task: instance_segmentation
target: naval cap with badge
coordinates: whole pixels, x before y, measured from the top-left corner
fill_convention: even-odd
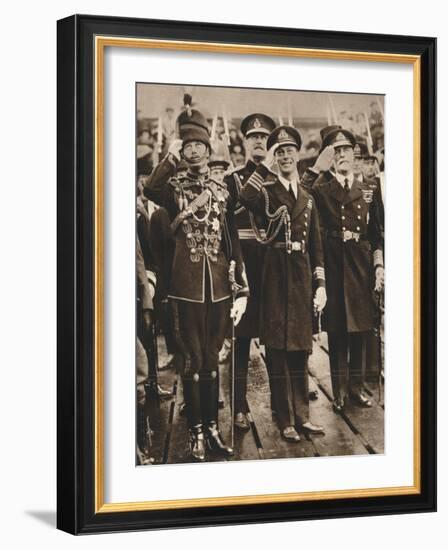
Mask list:
[[[354,135],[350,131],[343,128],[339,125],[331,125],[333,126],[328,126],[322,129],[320,132],[322,140],[322,145],[321,150],[330,145],[334,147],[334,148],[342,146],[349,146],[355,148],[356,144],[356,140]]]
[[[189,142],[194,141],[198,141],[203,143],[211,149],[209,129],[207,121],[203,114],[199,111],[195,109],[187,109],[180,114],[177,120],[180,139],[182,139],[183,145],[184,146]]]
[[[271,132],[267,141],[267,147],[269,151],[274,145],[281,146],[291,145],[296,147],[300,151],[302,143],[301,135],[294,127],[285,125],[277,127]]]
[[[241,131],[245,137],[247,137],[253,134],[264,134],[269,135],[276,125],[274,121],[268,116],[264,114],[260,113],[256,113],[246,116],[242,121],[240,127]]]
[[[230,163],[224,159],[220,158],[211,158],[208,163],[208,167],[211,169],[212,168],[222,168],[223,170],[227,170],[230,165]]]

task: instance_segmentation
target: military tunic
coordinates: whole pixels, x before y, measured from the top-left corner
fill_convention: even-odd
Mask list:
[[[324,247],[328,298],[323,318],[324,326],[327,331],[336,332],[346,331],[350,333],[371,331],[374,327],[374,302],[373,298],[374,278],[374,263],[373,252],[379,253],[382,249],[381,227],[374,204],[375,196],[375,184],[369,180],[359,181],[354,179],[350,191],[345,191],[337,179],[333,177],[329,182],[316,181],[310,191],[316,202],[319,213]]]
[[[249,178],[241,193],[241,201],[253,212],[264,219],[264,224],[268,228],[271,215],[281,207],[286,207],[290,221],[290,249],[288,254],[285,242],[286,222],[281,228],[266,249],[262,278],[261,318],[260,337],[267,347],[279,350],[294,351],[312,351],[313,286],[325,286],[324,262],[318,214],[313,197],[298,186],[298,197],[294,199],[279,180],[265,165],[261,164]]]
[[[224,185],[209,178],[208,174],[199,175],[188,172],[186,176],[178,178],[174,176],[177,164],[169,154],[156,168],[146,184],[144,192],[147,197],[167,209],[174,233],[175,247],[169,292],[168,296],[173,299],[204,304],[206,297],[206,269],[210,287],[209,294],[212,302],[219,302],[230,298],[231,294],[229,279],[229,261],[233,259],[236,263],[236,281],[241,287],[238,296],[249,296],[249,290],[233,215],[234,206],[231,196]]]
[[[256,239],[253,225],[261,228],[260,220],[251,215],[240,201],[239,196],[244,185],[257,166],[253,161],[249,160],[245,165],[237,168],[225,177],[224,181],[235,205],[235,223],[238,233],[239,239],[250,290],[250,295],[245,314],[235,330],[236,337],[255,338],[259,336],[259,311],[261,291],[261,277],[265,250]]]

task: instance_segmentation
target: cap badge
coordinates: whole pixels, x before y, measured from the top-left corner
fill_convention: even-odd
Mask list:
[[[335,140],[346,140],[346,138],[344,134],[340,132],[336,135]]]
[[[282,140],[289,140],[290,138],[288,134],[285,129],[283,129],[279,132],[278,137],[279,141]]]
[[[258,118],[257,118],[254,120],[253,127],[258,129],[259,128],[261,127],[261,124]]]

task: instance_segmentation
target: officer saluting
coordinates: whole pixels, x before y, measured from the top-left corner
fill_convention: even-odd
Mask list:
[[[261,288],[261,277],[264,253],[264,249],[257,240],[258,232],[257,221],[238,200],[242,188],[259,163],[265,158],[267,152],[266,145],[268,136],[275,126],[274,121],[267,115],[260,113],[253,113],[242,120],[240,128],[244,136],[244,143],[248,160],[244,166],[237,167],[233,172],[225,177],[225,182],[229,191],[237,205],[235,213],[235,221],[239,236],[251,294],[245,315],[236,331],[235,354],[235,425],[242,430],[248,430],[250,426],[246,415],[248,411],[246,400],[247,380],[251,339],[259,337],[259,307]]]
[[[334,399],[333,408],[339,413],[344,406],[348,394],[361,406],[369,407],[373,404],[363,392],[365,347],[367,334],[374,329],[374,312],[373,289],[378,290],[382,288],[384,279],[381,226],[375,206],[376,198],[373,182],[364,177],[362,182],[353,175],[355,138],[349,131],[336,125],[322,129],[322,151],[319,163],[322,173],[333,164],[334,174],[330,180],[324,182],[321,177],[310,187],[317,204],[322,228],[326,267],[328,300],[324,315],[324,325],[328,333],[331,373]]]
[[[267,142],[268,158],[260,164],[248,180],[241,193],[241,201],[253,212],[262,218],[267,229],[265,241],[267,245],[262,280],[260,336],[270,354],[274,380],[275,401],[282,437],[291,442],[301,441],[295,428],[312,433],[324,433],[323,427],[310,423],[307,359],[313,345],[312,336],[313,302],[315,311],[319,312],[324,308],[326,300],[324,261],[318,214],[314,200],[301,186],[297,169],[301,140],[299,132],[291,126],[280,126],[271,133]],[[288,386],[285,374],[288,370],[291,379],[292,401],[295,418],[290,420]],[[268,169],[275,157],[279,171],[278,176]]]
[[[175,240],[175,248],[169,294],[177,310],[175,326],[179,346],[184,357],[183,383],[189,428],[191,456],[194,460],[205,461],[205,442],[211,450],[226,456],[233,454],[233,449],[225,444],[218,429],[218,355],[224,341],[229,321],[229,313],[233,316],[237,325],[244,312],[249,292],[236,229],[234,223],[234,206],[225,185],[210,179],[207,163],[210,155],[210,141],[207,122],[201,113],[188,107],[178,118],[180,139],[172,143],[167,155],[155,169],[145,187],[145,196],[167,209],[170,218]],[[236,263],[235,276],[240,289],[233,309],[230,313],[231,289],[229,279],[229,268],[231,259]],[[182,177],[175,176],[177,166],[182,156],[188,165],[188,173]]]

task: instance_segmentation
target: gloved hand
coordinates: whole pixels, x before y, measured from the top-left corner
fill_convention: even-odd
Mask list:
[[[278,149],[279,145],[278,143],[274,145],[267,151],[266,156],[262,162],[267,168],[271,170],[275,163],[275,151]]]
[[[319,287],[316,289],[315,296],[313,301],[314,305],[314,308],[317,313],[320,313],[324,308],[326,304],[327,300],[326,290],[325,287]]]
[[[236,327],[239,323],[243,314],[244,314],[247,306],[247,297],[240,297],[235,300],[235,301],[230,313],[230,317],[233,319],[234,325]]]
[[[181,139],[175,139],[170,145],[168,151],[168,153],[172,155],[179,161],[181,158],[180,152],[182,148],[183,142]]]
[[[385,277],[384,269],[382,266],[378,266],[375,271],[375,285],[374,289],[376,292],[380,292],[383,290]]]
[[[334,157],[334,149],[332,145],[325,147],[316,160],[312,168],[316,172],[324,172],[328,171],[331,167],[333,163]]]

